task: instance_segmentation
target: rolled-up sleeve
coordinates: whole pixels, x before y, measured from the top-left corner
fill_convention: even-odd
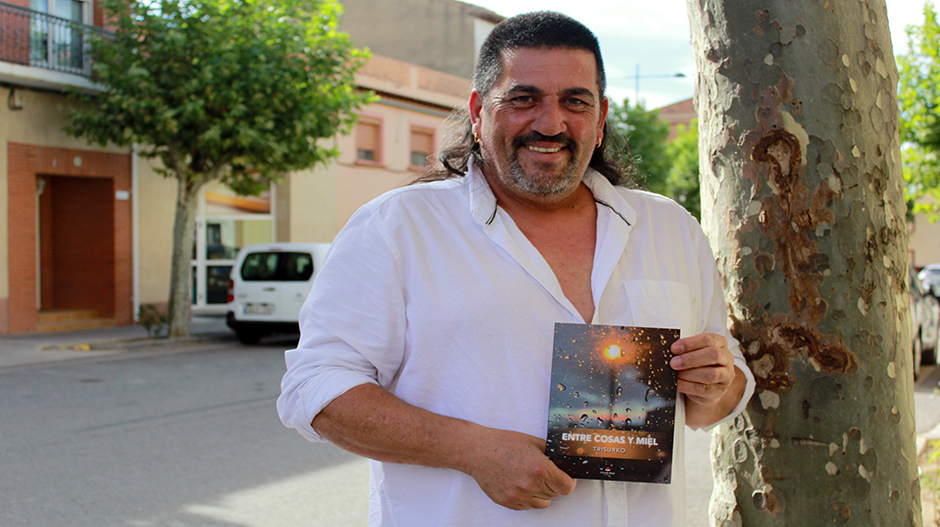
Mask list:
[[[380,222],[375,220],[370,210],[362,209],[354,215],[335,240],[300,314],[301,336],[297,348],[285,352],[286,371],[281,384],[281,394],[277,401],[277,409],[283,425],[293,428],[309,441],[323,441],[322,437],[312,428],[311,421],[328,404],[351,388],[368,383],[377,384],[387,388],[396,376],[403,358],[405,322],[405,302],[400,273],[399,256],[388,243],[389,239]]]

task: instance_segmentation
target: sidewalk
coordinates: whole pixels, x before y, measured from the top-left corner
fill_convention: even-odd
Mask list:
[[[922,453],[925,449],[928,440],[940,440],[940,413],[937,409],[940,404],[940,366],[923,366],[920,377],[915,383],[914,395],[917,426],[917,454]]]
[[[0,337],[0,368],[25,366],[53,361],[108,355],[133,350],[153,349],[206,342],[216,342],[235,341],[235,333],[226,327],[224,316],[194,315],[191,322],[190,336],[181,338],[148,338],[146,330],[139,325],[123,326],[55,333],[34,333]]]

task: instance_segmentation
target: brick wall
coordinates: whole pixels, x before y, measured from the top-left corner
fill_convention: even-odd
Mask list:
[[[105,27],[105,14],[98,2],[95,2],[93,6],[92,24],[99,27]]]
[[[10,297],[9,302],[9,332],[16,333],[35,330],[37,320],[36,299],[36,283],[37,277],[35,261],[36,234],[35,223],[30,217],[35,217],[36,195],[34,166],[36,153],[33,147],[20,148],[20,145],[8,144],[8,201]]]
[[[29,64],[29,46],[30,20],[26,13],[18,10],[4,9],[0,11],[0,61],[22,64]],[[6,0],[6,2],[20,7],[30,8],[30,0]]]
[[[119,325],[133,322],[132,292],[131,201],[115,199],[115,191],[130,191],[131,160],[129,155],[35,146],[10,142],[8,146],[10,275],[10,296],[7,307],[7,330],[10,334],[36,330],[38,276],[36,259],[37,235],[37,207],[36,181],[39,176],[50,181],[50,204],[43,203],[40,212],[52,230],[42,249],[52,251],[53,266],[50,298],[43,286],[43,302],[50,301],[57,307],[92,307],[112,316]]]

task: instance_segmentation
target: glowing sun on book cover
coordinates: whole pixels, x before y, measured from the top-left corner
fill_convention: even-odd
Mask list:
[[[671,345],[679,338],[679,329],[556,323],[555,328],[551,394],[546,453],[563,471],[576,478],[662,483],[670,483],[674,437],[677,387],[677,374],[669,365]]]

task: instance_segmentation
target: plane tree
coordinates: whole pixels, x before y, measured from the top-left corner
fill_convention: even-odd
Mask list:
[[[713,450],[718,466],[711,508],[713,526],[854,525],[920,525],[920,496],[914,442],[913,370],[909,318],[907,232],[899,137],[898,74],[889,36],[885,0],[687,0],[697,72],[697,98],[703,225],[714,247],[729,304],[731,333],[739,340],[759,386],[745,413],[716,432]]]

